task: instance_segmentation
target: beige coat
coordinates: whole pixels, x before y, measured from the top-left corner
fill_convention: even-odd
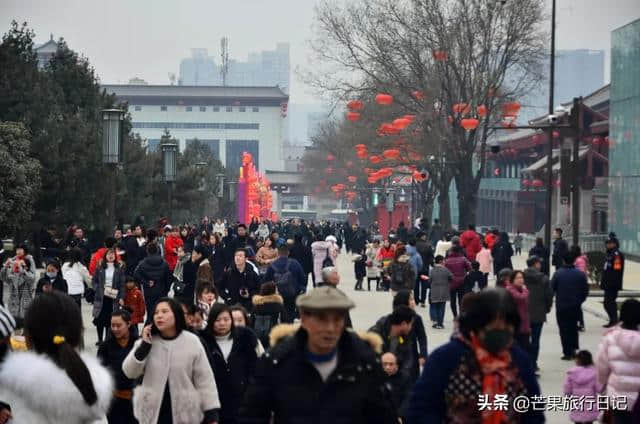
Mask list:
[[[182,331],[178,337],[172,340],[165,340],[158,336],[153,336],[151,351],[144,360],[138,361],[135,357],[135,352],[142,341],[138,340],[134,347],[125,359],[122,366],[124,374],[132,380],[144,375],[142,384],[135,389],[133,398],[134,414],[140,424],[155,424],[158,418],[167,380],[169,384],[171,396],[171,406],[174,424],[190,424],[203,422],[204,411],[221,408],[214,377],[204,349],[198,337],[186,331]]]

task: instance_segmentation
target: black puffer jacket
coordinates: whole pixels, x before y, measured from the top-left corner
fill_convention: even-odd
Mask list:
[[[150,255],[140,262],[135,271],[134,278],[143,289],[144,295],[146,300],[155,299],[166,296],[169,291],[171,273],[168,265],[160,255]],[[155,283],[151,286],[150,281]]]
[[[307,357],[307,332],[293,325],[280,325],[270,333],[273,347],[259,360],[255,375],[246,392],[243,404],[240,410],[238,422],[244,424],[267,424],[271,422],[271,413],[275,413],[275,422],[279,424],[396,424],[397,420],[390,394],[385,384],[381,365],[372,346],[380,347],[379,337],[367,333],[365,341],[353,332],[345,331],[338,344],[338,360],[337,367],[325,382]]]
[[[231,336],[233,340],[233,345],[226,362],[214,335],[204,332],[203,338],[211,354],[210,359],[212,369],[214,374],[222,408],[220,412],[220,420],[221,424],[237,423],[236,416],[249,381],[255,370],[257,358],[256,349],[258,339],[251,329],[241,327],[237,327],[232,330]]]

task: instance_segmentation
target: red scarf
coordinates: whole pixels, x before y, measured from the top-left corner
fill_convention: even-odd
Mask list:
[[[482,385],[483,394],[488,395],[488,399],[491,405],[495,400],[495,395],[500,394],[505,394],[505,380],[508,379],[507,370],[511,361],[509,350],[505,350],[496,356],[487,351],[477,336],[472,335],[471,340],[471,346],[479,365],[483,376]],[[499,410],[484,410],[482,413],[482,424],[501,424],[506,418],[505,411]]]

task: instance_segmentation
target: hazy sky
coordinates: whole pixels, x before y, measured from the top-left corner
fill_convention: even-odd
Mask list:
[[[276,42],[289,42],[291,46],[291,101],[297,103],[311,103],[315,101],[294,74],[295,67],[305,64],[308,50],[306,41],[310,38],[314,0],[101,0],[58,0],[54,2],[39,0],[0,0],[0,29],[4,34],[11,20],[26,21],[35,30],[37,43],[46,41],[52,32],[56,38],[64,36],[71,48],[89,58],[102,82],[107,83],[127,82],[129,78],[137,76],[153,84],[168,84],[168,72],[178,73],[180,60],[190,55],[190,48],[199,47],[208,48],[211,55],[219,56],[219,41],[222,36],[229,36],[231,57],[244,62],[249,52],[275,48]],[[562,49],[586,48],[607,50],[605,80],[609,79],[609,61],[610,31],[640,17],[640,0],[557,0],[558,7],[557,48]]]

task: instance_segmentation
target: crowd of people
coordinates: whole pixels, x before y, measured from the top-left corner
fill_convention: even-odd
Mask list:
[[[149,229],[139,222],[126,229],[120,227],[103,239],[103,246],[90,246],[81,228],[71,227],[62,241],[50,229],[38,255],[30,255],[28,246],[21,245],[3,262],[0,278],[8,290],[7,309],[0,310],[0,422],[89,422],[105,418],[110,423],[289,423],[330,421],[354,423],[438,422],[544,422],[544,414],[531,408],[522,415],[513,409],[480,412],[477,399],[482,395],[539,396],[538,360],[542,330],[554,302],[564,360],[576,360],[576,367],[567,372],[566,395],[607,393],[637,396],[640,380],[634,360],[640,360],[639,301],[625,301],[618,321],[616,298],[623,285],[624,259],[614,234],[606,241],[607,255],[600,284],[605,293],[608,331],[595,358],[579,347],[579,331],[584,329],[582,306],[588,294],[587,259],[576,245],[570,248],[557,228],[550,258],[555,271],[549,279],[549,251],[540,238],[529,252],[524,271],[514,269],[512,257],[522,253],[523,237],[493,230],[481,235],[472,224],[463,232],[445,231],[436,220],[429,228],[420,220],[409,229],[402,223],[383,238],[375,222],[367,228],[345,223],[255,220],[248,225],[204,218],[199,225],[171,225],[165,218]],[[338,286],[345,269],[338,269],[338,254],[348,252],[355,278],[354,290],[389,292],[392,313],[381,317],[367,333],[354,332],[350,312],[355,305]],[[417,308],[427,308],[433,330],[443,330],[448,302],[453,319],[452,340],[428,354],[426,328]],[[81,311],[89,304],[97,338],[97,359],[85,352]],[[570,416],[574,422],[591,422],[596,410],[580,410]],[[633,402],[626,411],[613,411],[615,423],[631,422]],[[10,345],[21,351],[16,330],[21,328],[29,351],[8,353]],[[38,400],[60,380],[65,389]],[[25,391],[40,378],[41,393]],[[36,268],[45,268],[36,283]]]

